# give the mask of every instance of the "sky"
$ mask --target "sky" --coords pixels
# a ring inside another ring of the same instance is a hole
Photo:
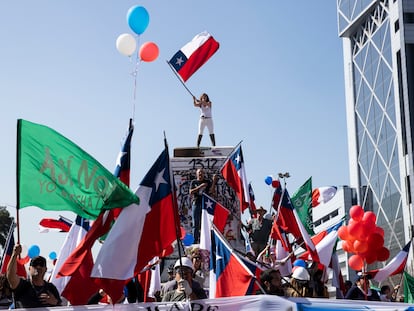
[[[186,82],[186,86],[197,96],[206,91],[212,102],[217,146],[236,146],[241,140],[247,177],[252,184],[256,198],[256,205],[270,206],[272,190],[264,181],[267,175],[289,172],[291,177],[286,180],[288,192],[293,193],[311,176],[314,187],[347,185],[349,181],[342,43],[337,31],[336,1],[277,1],[213,0],[207,1],[177,0],[173,1],[149,0],[137,1],[81,0],[59,1],[47,0],[27,1],[0,1],[0,36],[3,44],[0,50],[0,139],[1,151],[0,206],[7,206],[12,216],[16,217],[16,125],[19,118],[51,127],[85,150],[109,170],[113,172],[119,150],[126,135],[130,117],[134,119],[135,130],[132,142],[131,187],[134,191],[163,148],[164,131],[169,144],[171,157],[173,148],[196,146],[199,112],[193,105],[191,97],[166,63],[181,47],[202,31],[209,31],[220,44],[218,52]],[[116,47],[116,39],[123,33],[134,34],[127,24],[127,11],[134,5],[144,6],[150,17],[148,28],[137,38],[139,47],[148,40],[158,45],[160,53],[154,62],[139,62],[135,87],[133,74],[137,59],[120,54]],[[38,245],[45,258],[52,251],[59,251],[65,236],[61,233],[38,233],[38,223],[43,218],[54,218],[61,214],[74,220],[75,215],[69,212],[46,212],[34,206],[19,210],[20,243],[28,247]],[[201,145],[211,145],[206,131]]]

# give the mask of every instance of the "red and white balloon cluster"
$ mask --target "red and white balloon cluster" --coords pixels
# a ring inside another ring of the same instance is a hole
[[[149,15],[147,11],[144,7],[135,5],[128,10],[127,17],[127,21],[129,26],[134,33],[138,36],[144,32],[148,26],[149,22]],[[136,37],[128,33],[124,33],[119,36],[116,41],[116,46],[118,51],[122,54],[126,56],[131,57],[135,52],[137,48],[137,42]],[[159,54],[159,49],[157,45],[153,42],[145,42],[140,46],[138,55],[140,60],[147,62],[151,62],[157,59]]]
[[[376,225],[376,217],[375,213],[368,211],[364,212],[363,208],[358,205],[353,205],[349,211],[350,219],[347,225],[341,226],[338,231],[338,235],[342,242],[342,249],[346,252],[355,254],[348,259],[349,266],[354,270],[361,270],[365,268],[365,264],[371,264],[377,261],[384,261],[388,259],[390,255],[388,248],[384,247],[384,230],[380,227]]]

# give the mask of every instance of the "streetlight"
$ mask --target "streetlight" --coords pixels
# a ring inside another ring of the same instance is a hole
[[[284,183],[285,187],[286,185],[286,178],[289,178],[290,176],[289,172],[284,172],[286,173],[278,173],[279,178],[283,179]]]

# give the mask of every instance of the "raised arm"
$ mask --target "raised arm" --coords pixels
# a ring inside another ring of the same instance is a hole
[[[7,271],[6,273],[7,279],[10,285],[11,289],[15,289],[19,285],[20,279],[20,278],[17,274],[17,259],[20,254],[21,254],[22,250],[22,248],[20,244],[16,244],[14,247],[13,252],[7,267]]]

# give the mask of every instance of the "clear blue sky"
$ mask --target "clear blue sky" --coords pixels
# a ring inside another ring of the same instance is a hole
[[[199,111],[193,107],[191,98],[165,62],[197,33],[207,30],[220,42],[220,49],[204,66],[189,79],[187,86],[197,95],[207,91],[212,102],[217,145],[232,146],[242,140],[247,179],[252,182],[257,204],[269,207],[272,190],[263,182],[266,176],[288,171],[292,176],[288,181],[288,190],[292,193],[312,175],[314,187],[349,184],[342,50],[342,43],[337,34],[336,1],[275,1],[213,0],[200,2],[188,0],[164,1],[109,1],[87,0],[56,1],[48,0],[26,1],[0,1],[0,34],[2,45],[0,52],[0,100],[1,190],[0,205],[7,205],[14,217],[16,201],[15,178],[16,121],[20,118],[49,126],[79,145],[111,171],[115,168],[115,161],[135,106],[135,129],[132,148],[131,188],[135,190],[140,181],[163,148],[163,130],[166,134],[170,148],[195,146]],[[132,33],[126,21],[127,10],[134,5],[144,6],[150,14],[150,25],[140,37],[140,43],[153,40],[158,46],[161,53],[155,62],[141,64],[138,70],[136,100],[133,99],[133,78],[130,74],[136,61],[120,54],[115,47],[116,38],[123,33]],[[65,235],[56,233],[39,234],[37,224],[42,217],[56,217],[59,213],[42,211],[34,206],[20,210],[21,241],[25,246],[39,245],[43,256],[59,250]],[[62,213],[73,219],[73,213]],[[203,143],[210,144],[205,136]]]

